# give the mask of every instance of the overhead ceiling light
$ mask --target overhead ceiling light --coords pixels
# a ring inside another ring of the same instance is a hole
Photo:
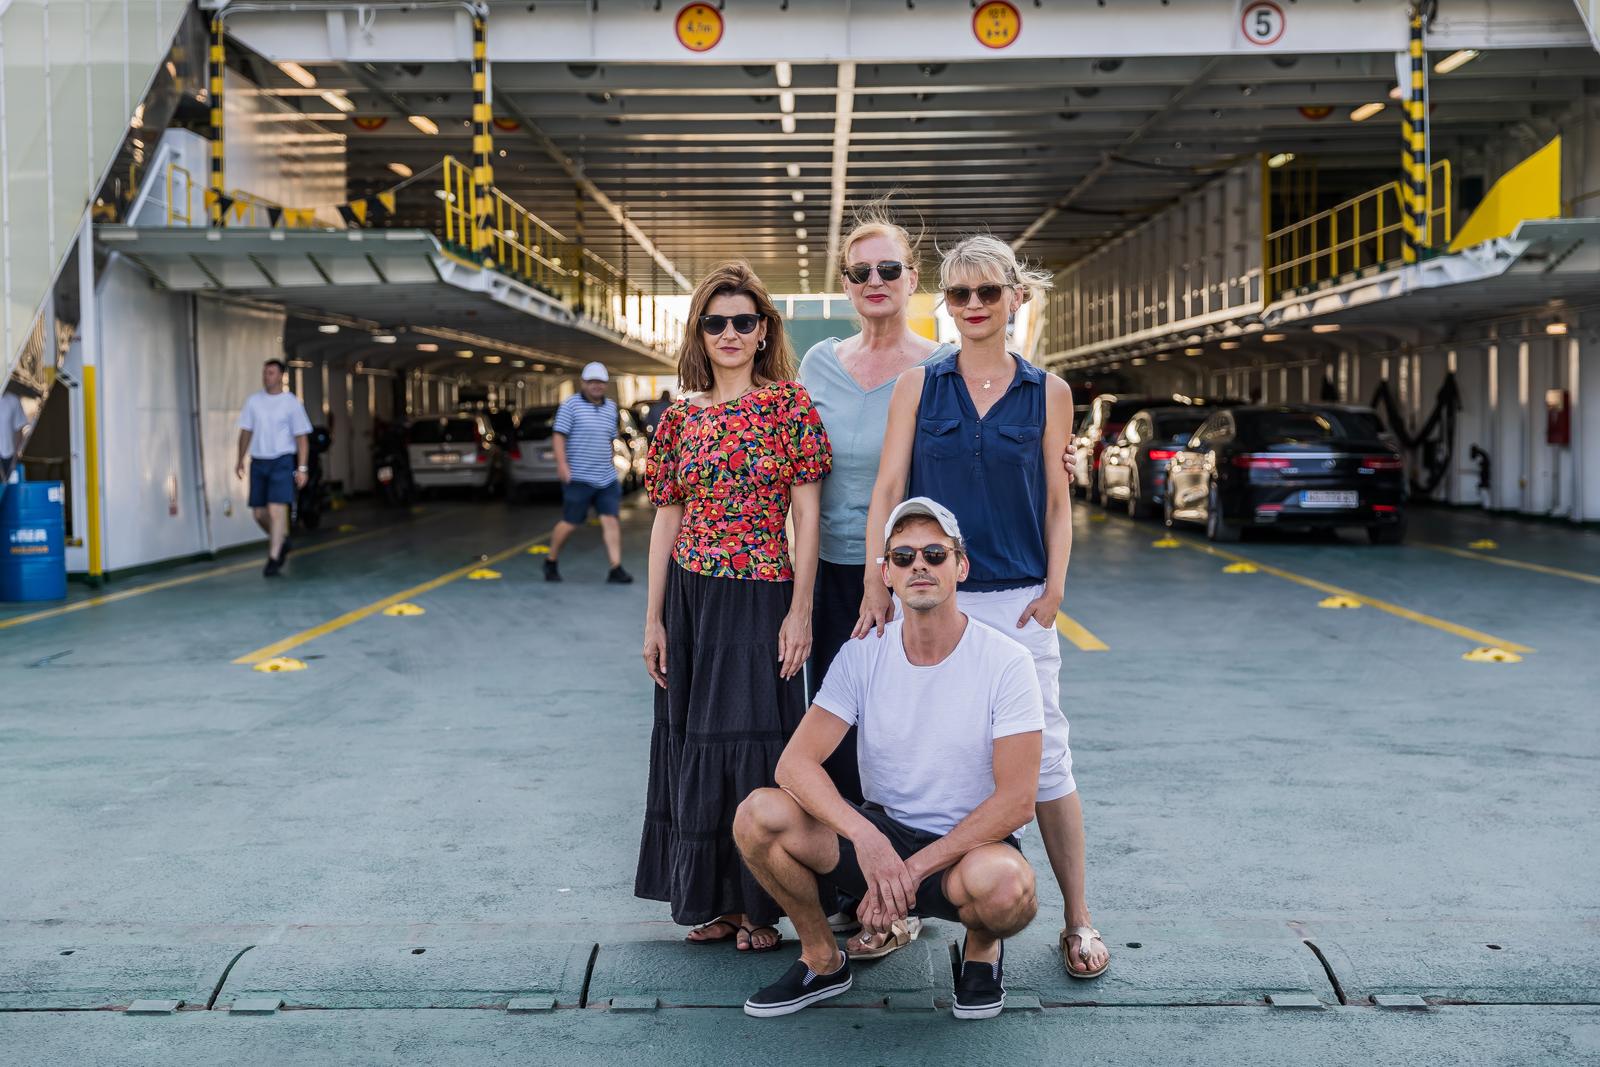
[[[323,99],[340,111],[348,114],[355,110],[355,106],[343,92],[335,91],[325,91],[320,94]]]
[[[1564,335],[1568,333],[1568,325],[1564,322],[1553,322],[1546,325],[1545,332],[1550,335]]]
[[[1273,343],[1284,340],[1286,335],[1282,333],[1264,333],[1261,338],[1262,342]]]
[[[1339,332],[1342,328],[1340,324],[1334,323],[1324,323],[1322,324],[1316,324],[1311,327],[1313,333],[1324,334]]]
[[[795,203],[803,203],[805,195],[803,191],[799,190],[793,190],[791,193],[791,200]]]
[[[809,250],[808,246],[804,244],[800,244],[796,246],[796,254],[803,256],[808,254]]]
[[[775,74],[778,86],[787,89],[792,84],[792,65],[786,61],[781,61],[775,64]]]
[[[430,342],[417,343],[417,351],[426,352],[437,352],[439,349],[439,344]]]
[[[781,119],[781,127],[784,133],[791,134],[795,132],[796,126],[795,118],[793,114],[784,114]]]
[[[318,332],[326,334],[335,334],[340,332],[340,328],[337,324],[325,323],[317,326]]]
[[[795,230],[795,235],[798,240],[805,240],[808,236],[808,230],[802,227]]]
[[[455,195],[443,189],[436,189],[433,194],[439,199],[446,202],[455,202]]]
[[[1280,168],[1296,158],[1295,154],[1290,152],[1282,152],[1271,156],[1268,160],[1268,166],[1275,169]]]
[[[1240,348],[1240,342],[1229,340],[1220,343],[1220,348],[1227,350],[1235,350]]]
[[[1448,74],[1480,56],[1481,52],[1476,49],[1462,49],[1451,54],[1438,62],[1433,69],[1436,74]]]
[[[438,126],[430,119],[426,116],[422,115],[411,115],[407,117],[408,122],[420,131],[428,135],[437,135],[438,131]]]
[[[502,357],[497,355],[486,355],[482,360],[487,364],[500,364],[502,361]]]
[[[283,61],[276,64],[281,71],[301,86],[307,89],[315,89],[318,83],[314,75],[299,64],[291,61]]]
[[[803,279],[809,277],[809,270],[804,268],[803,268],[798,271],[799,276]]]
[[[809,265],[809,261],[807,257],[802,256],[797,259],[796,262],[798,266],[805,267]]]
[[[1361,122],[1383,111],[1387,105],[1383,102],[1379,101],[1365,104],[1353,109],[1349,116],[1350,120],[1356,122]]]
[[[473,351],[469,349],[464,349],[462,350],[457,350],[456,355],[461,358],[468,359],[472,358],[473,354]]]
[[[519,369],[524,368],[528,365],[525,360],[513,360],[511,363],[512,366]]]
[[[1204,348],[1192,347],[1183,349],[1186,356],[1198,356],[1204,353]]]
[[[796,211],[791,214],[794,222],[804,222],[806,217],[805,212],[801,211]]]
[[[785,113],[792,113],[795,108],[795,94],[790,91],[784,91],[779,94],[780,110]]]
[[[413,176],[413,169],[408,165],[401,162],[390,162],[387,166],[387,168],[402,178],[409,178]]]
[[[801,168],[799,164],[791,162],[786,166],[786,172],[790,178],[798,178],[801,173]]]
[[[396,335],[384,333],[385,334],[376,334],[371,337],[373,342],[383,344],[395,344],[397,340]]]

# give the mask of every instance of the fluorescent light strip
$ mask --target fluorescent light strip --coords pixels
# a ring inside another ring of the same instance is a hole
[[[1434,72],[1441,75],[1451,73],[1480,56],[1481,52],[1476,49],[1462,49],[1451,54],[1438,62],[1434,68]]]
[[[276,64],[281,71],[301,86],[307,89],[316,89],[318,84],[314,75],[301,65],[291,61],[283,61]]]
[[[1349,116],[1350,120],[1356,122],[1361,122],[1383,111],[1387,105],[1383,102],[1371,102],[1353,109]]]

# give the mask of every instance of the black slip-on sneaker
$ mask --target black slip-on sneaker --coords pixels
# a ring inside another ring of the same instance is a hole
[[[1003,975],[1004,943],[1001,941],[999,958],[993,962],[970,962],[965,960],[965,944],[963,944],[963,959],[960,975],[955,987],[955,993],[952,1010],[956,1019],[984,1019],[996,1016],[1003,1010],[1005,997]]]
[[[610,570],[606,581],[610,584],[630,584],[635,580],[622,566],[618,565]]]
[[[797,960],[777,982],[762,989],[745,1002],[744,1010],[747,1015],[760,1018],[782,1016],[797,1012],[817,1002],[842,994],[852,987],[852,979],[848,954],[841,951],[842,962],[831,974],[819,975],[802,960]]]
[[[547,558],[544,562],[544,579],[548,582],[559,582],[563,580],[558,568],[558,561]]]

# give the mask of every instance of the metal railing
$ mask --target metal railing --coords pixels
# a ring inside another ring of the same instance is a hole
[[[168,163],[166,178],[166,220],[168,227],[180,222],[184,226],[192,226],[192,200],[194,184],[189,170],[174,161]],[[178,202],[176,191],[180,175],[182,180],[182,212],[178,210]]]
[[[1406,215],[1403,184],[1398,179],[1268,234],[1265,241],[1267,289],[1266,302],[1271,302],[1278,294],[1330,281],[1371,268],[1384,268],[1401,260]],[[1430,168],[1425,196],[1428,207],[1423,245],[1428,248],[1446,247],[1453,238],[1452,172],[1449,160],[1440,160]]]

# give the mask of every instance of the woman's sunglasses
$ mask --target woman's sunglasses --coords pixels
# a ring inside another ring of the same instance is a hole
[[[952,554],[952,550],[945,546],[936,544],[922,546],[920,553],[928,565],[935,567],[942,565]],[[902,547],[889,550],[888,557],[895,566],[903,569],[913,565],[918,554],[918,549]]]
[[[732,316],[706,314],[699,317],[699,321],[702,331],[709,335],[720,336],[731,322],[735,330],[742,335],[748,335],[756,330],[761,321],[761,316],[756,314],[740,314]]]
[[[1007,286],[996,284],[985,284],[977,287],[963,286],[952,286],[944,289],[944,296],[947,305],[951,307],[965,307],[969,302],[975,291],[983,305],[994,305],[1000,301]]]
[[[855,284],[866,284],[875,268],[882,283],[890,283],[900,278],[904,270],[904,264],[898,261],[881,261],[875,264],[857,263],[843,268],[842,272],[846,279]]]

